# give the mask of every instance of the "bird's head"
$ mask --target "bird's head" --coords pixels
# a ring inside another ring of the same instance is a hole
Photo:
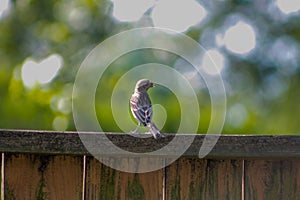
[[[146,91],[150,88],[154,86],[154,83],[147,79],[143,79],[139,80],[136,84],[135,89],[136,92],[141,92]]]

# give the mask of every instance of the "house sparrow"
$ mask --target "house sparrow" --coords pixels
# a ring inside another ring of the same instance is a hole
[[[154,85],[150,80],[146,79],[140,79],[136,84],[134,92],[131,97],[130,101],[130,105],[131,111],[133,115],[138,122],[137,128],[133,131],[134,133],[138,132],[138,130],[141,124],[144,126],[148,126],[150,130],[150,131],[155,139],[159,138],[164,137],[164,136],[156,126],[152,120],[152,106],[151,101],[147,92],[148,89],[154,86]]]

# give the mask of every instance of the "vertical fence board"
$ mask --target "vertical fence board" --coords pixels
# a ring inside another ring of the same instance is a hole
[[[252,199],[258,200],[269,199],[300,199],[300,160],[252,160],[245,162],[245,200]]]
[[[3,181],[4,171],[3,161],[4,159],[4,153],[1,153],[0,162],[0,170],[1,168],[0,175],[0,185],[1,183],[0,190],[0,199],[3,200],[4,198],[4,181],[3,183],[4,179]]]
[[[242,161],[228,160],[223,161],[217,160],[211,160],[192,158],[181,158],[167,168],[166,175],[166,184],[167,182],[166,191],[166,199],[175,200],[179,199],[183,200],[188,199],[190,200],[195,199],[195,200],[202,199],[241,199],[242,193]]]
[[[5,188],[5,200],[21,199],[25,200],[38,199],[36,198],[43,194],[41,190],[42,186],[41,175],[39,171],[39,156],[30,155],[16,154],[14,155],[6,154],[5,159],[5,182],[4,180]]]
[[[16,199],[22,199],[26,200],[33,199],[80,199],[82,190],[82,161],[81,157],[75,156],[52,156],[42,155],[14,154],[8,155],[5,161],[5,200]]]
[[[45,182],[45,187],[44,189],[47,199],[74,199],[82,200],[82,186],[83,180],[82,182],[83,174],[83,156],[54,156],[49,158],[49,162],[46,167],[43,175]]]
[[[153,172],[145,173],[127,173],[116,170],[104,165],[94,158],[88,157],[87,162],[86,189],[86,199],[128,199],[133,200],[162,199],[163,191],[163,170],[158,170]],[[128,159],[124,159],[123,163],[130,162]]]

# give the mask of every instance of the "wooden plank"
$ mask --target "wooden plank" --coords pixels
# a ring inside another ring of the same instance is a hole
[[[207,157],[215,159],[227,159],[262,158],[266,157],[271,158],[300,158],[300,136],[269,136],[239,135],[222,135]],[[29,153],[54,154],[60,154],[64,155],[68,154],[75,155],[91,155],[82,142],[77,132],[62,132],[44,131],[0,130],[0,152]],[[153,153],[154,156],[167,157],[180,156],[174,151],[179,145],[170,143],[175,135],[166,133],[167,137],[159,140],[133,137],[128,134],[114,133],[79,133],[89,142],[99,141],[100,145],[95,145],[92,150],[98,151],[97,154],[105,156],[113,156],[120,157],[127,156],[126,152],[152,152],[165,146],[168,145],[168,151],[157,151]],[[184,142],[194,138],[194,141],[184,154],[185,157],[197,157],[201,146],[206,135],[196,134],[198,135],[184,134],[177,134]],[[108,137],[114,145],[126,150],[122,153],[115,151],[110,148],[112,145],[108,143],[101,143],[101,141],[107,141]],[[99,149],[100,146],[104,147]]]
[[[63,132],[45,131],[23,130],[0,130],[0,151],[4,152],[17,153],[24,153],[47,154],[53,154],[55,155],[60,154],[67,155],[65,154],[77,155],[81,155],[88,154],[88,152],[85,148],[80,139],[80,138],[76,132]]]
[[[87,163],[86,188],[86,195],[85,199],[120,199],[143,200],[162,199],[163,193],[163,170],[158,170],[153,172],[145,173],[128,173],[119,171],[106,166],[94,158],[88,156]],[[125,158],[122,162],[126,165],[131,161]],[[114,162],[114,159],[111,160]]]
[[[1,153],[0,162],[0,166],[1,170],[0,175],[1,184],[0,189],[0,198],[1,200],[4,199],[4,158],[5,154],[3,153]]]
[[[245,200],[256,199],[254,200],[275,199],[300,199],[300,160],[251,160],[249,161],[245,161]]]
[[[28,200],[35,199],[44,195],[42,190],[43,186],[41,179],[41,174],[39,170],[40,165],[39,162],[39,156],[29,155],[18,154],[14,155],[10,155],[6,154],[5,159],[5,179],[4,183],[5,189],[5,200],[19,199]]]
[[[181,158],[166,168],[166,199],[171,200],[177,200],[220,199],[241,199],[242,195],[242,160],[213,160],[201,159]]]
[[[57,156],[18,154],[13,154],[11,155],[7,155],[5,161],[5,199],[22,199],[26,200],[37,199],[81,199],[82,187],[82,158],[77,156]]]
[[[45,166],[43,175],[45,187],[44,185],[44,191],[46,195],[47,199],[74,199],[82,200],[83,166],[83,157],[79,156],[52,156],[48,161],[48,163],[44,163],[44,166],[40,166],[40,168]]]

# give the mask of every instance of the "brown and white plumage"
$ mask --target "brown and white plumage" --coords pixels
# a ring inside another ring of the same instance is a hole
[[[160,132],[159,130],[152,121],[152,104],[149,96],[147,92],[148,89],[154,86],[152,82],[147,79],[140,79],[136,84],[134,92],[130,100],[130,105],[131,111],[133,115],[137,120],[138,121],[138,125],[134,132],[138,131],[140,125],[147,126],[150,128],[150,131],[155,139],[160,137],[164,137]]]

